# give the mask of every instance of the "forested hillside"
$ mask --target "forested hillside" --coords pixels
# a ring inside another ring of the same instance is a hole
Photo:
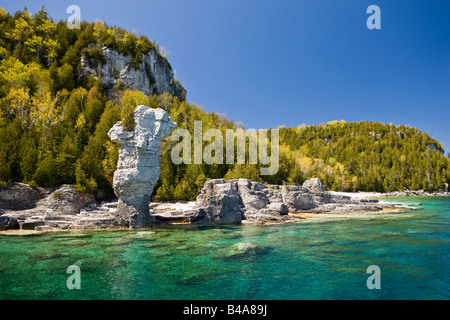
[[[106,87],[98,77],[80,72],[81,57],[102,64],[102,48],[106,47],[133,58],[130,67],[135,67],[150,50],[159,50],[156,44],[143,35],[139,36],[117,27],[111,27],[99,22],[81,22],[81,29],[68,29],[64,21],[54,22],[43,9],[32,16],[25,10],[11,15],[0,8],[0,186],[12,181],[26,182],[32,186],[56,186],[62,184],[75,184],[77,189],[84,192],[103,190],[112,194],[112,179],[118,156],[118,145],[109,140],[107,133],[116,121],[129,121],[130,112],[139,104],[166,109],[179,128],[186,128],[193,134],[194,121],[202,121],[204,131],[215,127],[223,131],[238,127],[236,123],[215,113],[204,112],[200,107],[166,93],[155,92],[149,96],[132,88]],[[176,144],[168,139],[161,146],[161,177],[154,191],[159,200],[194,199],[207,179],[218,178],[244,178],[276,184],[287,183],[301,183],[310,177],[319,177],[333,190],[389,191],[407,189],[440,190],[450,181],[449,158],[444,156],[441,145],[425,133],[410,127],[367,122],[347,123],[343,121],[314,126],[302,126],[295,128],[280,128],[280,170],[274,176],[260,176],[259,165],[234,165],[222,164],[176,165],[170,160],[171,148]]]
[[[324,125],[304,126],[280,130],[280,143],[286,156],[290,159],[294,159],[301,172],[303,177],[318,177],[325,181],[330,189],[341,191],[376,191],[383,192],[409,189],[414,190],[424,189],[428,191],[435,190],[443,190],[450,179],[449,158],[444,156],[444,151],[441,145],[427,134],[408,126],[367,122],[347,123],[343,121],[334,121]]]
[[[163,108],[168,111],[179,127],[193,129],[194,120],[202,121],[204,130],[214,127],[236,128],[233,122],[214,113],[203,112],[199,107],[165,93],[148,96],[132,88],[109,88],[102,85],[101,78],[81,73],[80,62],[82,57],[102,64],[102,47],[111,48],[124,55],[131,55],[131,68],[135,67],[150,50],[159,50],[158,46],[143,35],[139,36],[117,27],[110,27],[101,22],[90,23],[82,22],[81,29],[68,29],[64,21],[54,22],[43,9],[32,16],[27,10],[10,15],[0,8],[0,185],[12,181],[24,182],[34,186],[48,187],[63,184],[75,184],[80,191],[88,192],[100,189],[112,193],[112,179],[118,156],[118,145],[111,142],[106,134],[112,125],[121,119],[127,121],[131,112],[139,104]],[[178,199],[195,197],[206,178],[222,178],[231,169],[229,165],[206,166],[198,165],[173,167],[170,161],[170,149],[173,143],[165,142],[162,147],[162,179],[155,190],[161,199]]]

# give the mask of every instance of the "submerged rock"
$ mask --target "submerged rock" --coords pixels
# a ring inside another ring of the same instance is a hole
[[[167,112],[162,109],[152,109],[140,104],[133,113],[134,125],[133,131],[126,128],[119,122],[114,125],[108,133],[108,136],[114,141],[120,143],[119,157],[117,167],[117,169],[114,174],[113,185],[115,193],[119,199],[117,210],[117,214],[122,225],[127,225],[133,227],[142,227],[157,221],[149,214],[149,201],[154,187],[159,178],[160,173],[159,162],[159,148],[163,139],[168,136],[176,125],[171,119]]]
[[[245,242],[238,242],[227,248],[221,249],[217,251],[217,255],[213,257],[214,259],[227,260],[239,260],[243,259],[248,260],[254,260],[262,257],[273,252],[273,248],[268,246],[254,245],[256,244]]]

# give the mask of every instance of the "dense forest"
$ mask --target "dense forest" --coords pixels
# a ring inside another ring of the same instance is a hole
[[[73,183],[82,192],[101,190],[112,193],[112,179],[116,166],[119,146],[109,140],[107,133],[114,123],[121,120],[127,123],[131,111],[139,104],[166,109],[179,128],[186,128],[193,134],[194,121],[202,121],[203,129],[217,128],[223,132],[243,126],[213,112],[205,112],[200,107],[166,93],[147,95],[132,88],[116,88],[113,100],[98,77],[88,76],[79,71],[81,56],[102,63],[102,46],[112,48],[119,53],[132,56],[134,65],[139,64],[143,56],[153,49],[160,49],[144,35],[139,36],[115,26],[111,27],[101,22],[88,23],[83,21],[80,29],[68,29],[64,21],[54,22],[43,9],[32,15],[26,9],[11,15],[0,8],[0,186],[12,181],[28,183],[32,187],[40,186],[47,187]],[[328,184],[329,189],[347,191],[390,191],[407,189],[442,190],[450,180],[449,158],[445,156],[441,145],[425,133],[411,127],[368,122],[349,123],[336,121],[325,124],[292,128],[280,128],[280,167],[277,174],[270,176],[260,176],[260,164],[187,164],[175,165],[171,160],[171,150],[175,143],[166,138],[161,147],[161,177],[153,193],[158,200],[194,200],[207,178],[245,178],[273,184],[299,184],[312,177],[318,177]]]
[[[304,177],[318,177],[326,183],[330,189],[338,191],[373,191],[384,192],[409,189],[414,190],[422,189],[428,191],[445,189],[445,184],[450,182],[449,158],[444,156],[444,151],[441,145],[427,134],[408,126],[367,122],[348,123],[344,121],[333,121],[326,124],[285,129],[280,129],[280,142],[287,158],[296,163]],[[293,177],[288,176],[288,180],[292,181]]]

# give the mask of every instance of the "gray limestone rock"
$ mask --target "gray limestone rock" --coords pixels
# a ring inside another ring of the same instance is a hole
[[[352,199],[348,196],[338,195],[323,191],[324,185],[317,179],[312,179],[305,185],[310,187],[313,191],[305,187],[295,186],[267,186],[260,183],[245,179],[231,180],[215,179],[206,182],[196,202],[196,207],[190,217],[191,223],[236,223],[242,220],[252,221],[256,223],[285,221],[298,217],[290,215],[304,212],[315,213],[335,213],[381,211],[383,207],[377,200],[361,199]]]
[[[322,192],[326,191],[326,187],[327,187],[325,183],[321,181],[317,178],[312,178],[308,180],[307,180],[303,183],[303,187],[315,192]]]
[[[283,199],[281,194],[281,190],[269,189],[265,185],[246,179],[228,180],[217,179],[207,181],[196,200],[197,214],[190,219],[194,223],[239,223],[242,219],[249,220],[263,220],[267,221],[278,220],[284,220],[283,216],[285,216],[289,213],[289,209],[287,205],[283,203]]]
[[[181,101],[185,100],[186,90],[174,79],[174,75],[169,63],[160,55],[156,49],[151,49],[148,54],[141,55],[141,63],[135,67],[133,65],[133,58],[129,55],[124,55],[110,48],[105,47],[102,49],[103,57],[102,62],[94,61],[90,61],[84,57],[81,58],[82,73],[87,76],[92,74],[96,77],[100,76],[103,84],[108,87],[112,88],[117,85],[135,89],[151,95],[151,94],[167,92],[174,96],[177,96]]]
[[[240,179],[231,181],[236,181],[238,188],[238,192],[242,200],[243,206],[248,209],[252,208],[258,210],[266,208],[269,203],[265,190],[267,187],[263,184],[246,179]]]
[[[41,208],[45,208],[46,211],[45,215],[50,216],[55,213],[60,214],[64,214],[73,215],[78,214],[80,210],[94,203],[95,199],[94,195],[90,194],[84,194],[79,192],[71,185],[62,185],[47,197],[41,200],[36,203],[36,207]]]
[[[208,197],[203,206],[203,207],[198,208],[198,213],[191,218],[191,223],[205,223],[228,224],[237,223],[242,220],[242,214],[239,205],[239,197],[230,195],[213,195]]]
[[[289,210],[287,206],[283,203],[272,203],[268,205],[267,209],[273,211],[277,212],[281,215],[287,215],[289,212]]]
[[[296,212],[304,210],[309,210],[318,207],[314,200],[313,196],[311,194],[308,189],[301,187],[283,187],[281,191],[281,196],[282,194],[283,201],[289,209],[289,212]]]
[[[128,131],[122,126],[121,122],[116,123],[107,134],[114,141],[120,143],[119,157],[117,167],[117,169],[114,174],[113,185],[115,193],[119,199],[117,210],[117,214],[121,224],[128,225],[132,227],[142,227],[155,221],[150,215],[149,210],[149,203],[151,194],[160,174],[159,161],[159,148],[163,139],[168,136],[176,125],[171,119],[167,112],[160,108],[154,109],[141,105],[136,108],[133,115],[134,121],[134,127],[133,131]]]
[[[7,216],[0,216],[0,230],[4,230],[17,229],[20,227],[18,222],[15,218]]]
[[[241,221],[242,217],[241,209],[242,205],[241,199],[238,193],[238,187],[236,182],[234,181],[229,182],[222,179],[214,179],[206,182],[196,200],[197,214],[191,218],[191,223],[215,223],[219,224],[226,223],[237,223]]]
[[[32,188],[28,185],[23,183],[13,182],[8,184],[4,187],[0,187],[0,214],[2,210],[24,210],[29,209],[35,207],[37,202],[41,200],[50,194],[55,188]]]

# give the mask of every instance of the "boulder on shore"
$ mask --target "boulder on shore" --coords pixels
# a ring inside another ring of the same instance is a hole
[[[45,208],[46,212],[45,216],[50,216],[54,213],[60,215],[62,214],[73,215],[79,214],[81,209],[88,207],[95,202],[95,196],[92,194],[85,194],[78,191],[71,185],[62,185],[48,196],[45,198],[40,200],[36,203],[36,207]]]
[[[315,192],[322,192],[326,191],[326,187],[327,187],[325,183],[321,181],[317,178],[312,178],[308,180],[307,180],[303,183],[303,187]]]
[[[285,221],[293,218],[289,213],[300,213],[304,212],[317,213],[337,213],[361,211],[378,211],[382,209],[377,200],[368,201],[364,199],[356,200],[346,196],[336,195],[323,191],[326,185],[318,179],[312,179],[305,185],[311,188],[296,186],[269,186],[246,179],[229,180],[215,179],[206,182],[196,201],[196,207],[193,214],[190,210],[190,223],[238,223],[244,220],[258,222],[268,222]]]
[[[5,230],[18,229],[20,228],[18,221],[14,218],[9,216],[0,216],[0,229],[1,231]]]
[[[2,210],[24,210],[34,208],[39,200],[41,200],[47,196],[56,189],[54,188],[43,188],[39,187],[35,188],[31,188],[28,184],[16,182],[11,182],[5,186],[0,188],[0,215]]]
[[[214,180],[210,180],[205,183],[196,201],[196,207],[198,210],[197,214],[191,218],[191,222],[196,223],[217,223],[221,224],[226,223],[239,223],[242,219],[242,214],[239,202],[241,199],[239,195],[237,186],[235,182],[229,183],[225,183],[225,180],[221,179],[216,179]]]

